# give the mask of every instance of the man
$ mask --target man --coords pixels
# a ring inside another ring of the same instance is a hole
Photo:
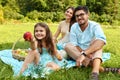
[[[86,66],[92,62],[92,65],[93,69],[92,67],[91,79],[94,80],[98,80],[99,71],[100,65],[102,61],[101,56],[102,58],[102,49],[103,47],[106,43],[106,38],[99,24],[93,21],[91,21],[87,18],[89,18],[88,8],[85,6],[79,6],[75,8],[74,15],[75,17],[77,22],[72,25],[70,32],[70,43],[66,44],[65,49],[70,57],[74,59],[75,61],[76,59],[76,66],[78,66],[78,67],[82,65]]]

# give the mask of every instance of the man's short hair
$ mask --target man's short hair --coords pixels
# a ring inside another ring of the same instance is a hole
[[[74,13],[76,13],[76,11],[81,10],[83,10],[87,15],[89,11],[87,6],[78,6],[77,8],[76,6]]]

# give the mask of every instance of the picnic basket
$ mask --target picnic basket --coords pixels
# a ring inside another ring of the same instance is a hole
[[[16,42],[15,41],[12,47],[12,54],[13,58],[14,58],[20,61],[24,61],[25,57],[26,57],[28,52],[29,52],[29,50],[24,48],[25,45],[27,45],[25,44],[30,45],[26,43],[28,42],[23,41],[23,38],[19,38]],[[16,47],[17,45],[21,40],[23,44],[22,43],[22,47]]]

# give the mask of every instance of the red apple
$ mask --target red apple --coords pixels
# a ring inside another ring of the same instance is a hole
[[[31,32],[25,32],[23,36],[23,37],[25,40],[26,41],[30,41],[32,39],[32,35]]]

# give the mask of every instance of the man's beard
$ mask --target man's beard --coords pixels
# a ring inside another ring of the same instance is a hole
[[[80,26],[85,25],[85,21],[84,23],[79,24]]]

